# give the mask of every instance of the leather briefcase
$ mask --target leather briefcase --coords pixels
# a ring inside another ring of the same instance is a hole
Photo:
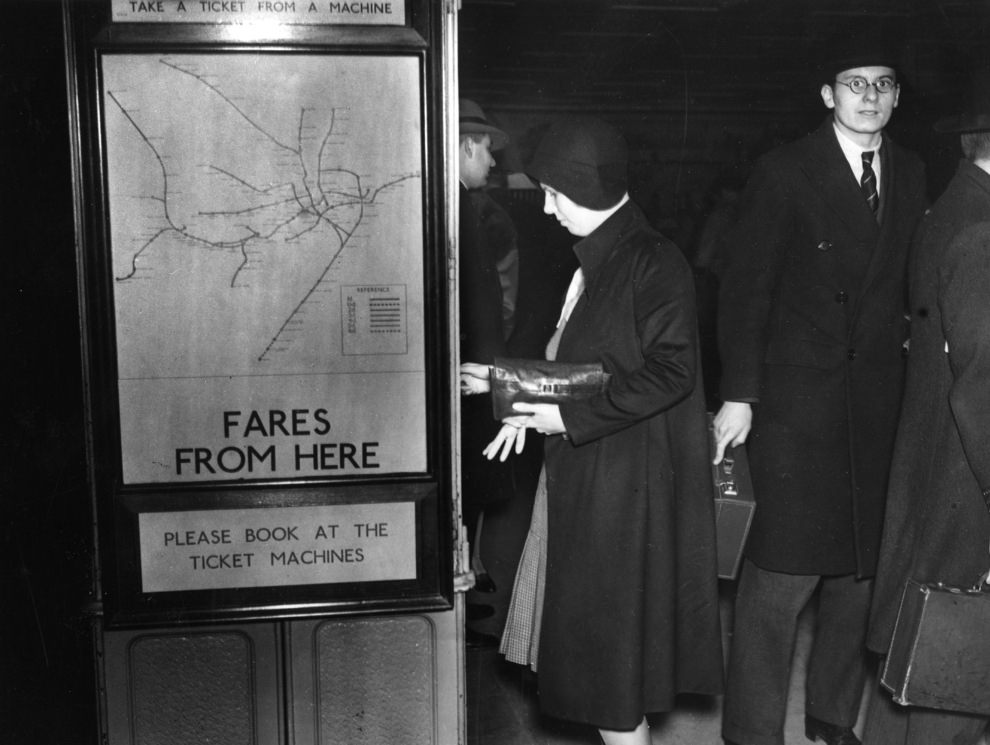
[[[520,414],[511,408],[514,402],[541,403],[560,403],[589,397],[605,390],[611,376],[603,370],[601,363],[569,363],[544,360],[495,358],[490,374],[490,385],[494,418],[500,421],[506,417]]]
[[[939,584],[923,584],[911,580],[906,583],[880,685],[893,693],[893,700],[898,704],[986,715],[990,714],[990,593],[982,591],[983,581],[974,589],[964,590]]]
[[[712,467],[715,507],[718,578],[732,580],[737,577],[745,545],[756,506],[745,446],[732,447],[727,445],[722,461]],[[709,413],[710,461],[714,458],[716,443],[712,421],[713,417]]]

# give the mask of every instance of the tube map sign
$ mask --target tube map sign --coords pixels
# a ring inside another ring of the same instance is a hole
[[[102,68],[123,481],[127,484],[382,475],[426,470],[426,404],[423,267],[423,160],[419,59],[411,56],[212,54],[104,54]]]

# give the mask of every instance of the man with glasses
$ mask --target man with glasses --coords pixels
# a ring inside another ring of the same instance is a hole
[[[747,443],[757,505],[737,591],[722,731],[727,744],[781,745],[798,616],[817,592],[818,617],[805,685],[805,734],[830,745],[859,745],[854,733],[866,672],[865,637],[884,510],[884,499],[901,394],[908,327],[905,317],[905,272],[907,248],[916,222],[926,208],[923,163],[883,133],[900,96],[894,56],[870,35],[831,45],[830,63],[822,67],[820,96],[831,114],[818,130],[759,159],[740,201],[738,222],[726,236],[718,318],[723,404],[715,419],[718,462],[727,444]]]

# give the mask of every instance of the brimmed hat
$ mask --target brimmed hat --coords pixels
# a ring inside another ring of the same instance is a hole
[[[824,82],[831,83],[839,73],[853,68],[882,66],[898,70],[900,63],[898,49],[886,30],[873,23],[835,34],[825,43],[819,67]]]
[[[561,192],[578,205],[595,210],[608,209],[618,203],[627,191],[627,144],[617,129],[600,120],[588,118],[563,120],[552,124],[542,139],[527,169],[530,177]]]
[[[461,98],[459,102],[459,134],[488,134],[491,138],[491,150],[499,150],[508,143],[509,138],[507,134],[490,123],[480,106],[471,100]]]
[[[944,118],[935,123],[934,128],[937,132],[948,133],[962,133],[986,131],[990,131],[990,69],[976,74],[973,79],[970,92],[970,101],[964,113]]]

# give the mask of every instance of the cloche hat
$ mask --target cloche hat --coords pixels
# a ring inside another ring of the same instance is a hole
[[[542,139],[527,169],[530,177],[564,194],[578,205],[595,210],[608,209],[618,203],[627,191],[627,145],[619,131],[603,121],[591,117],[558,121],[551,125]]]

